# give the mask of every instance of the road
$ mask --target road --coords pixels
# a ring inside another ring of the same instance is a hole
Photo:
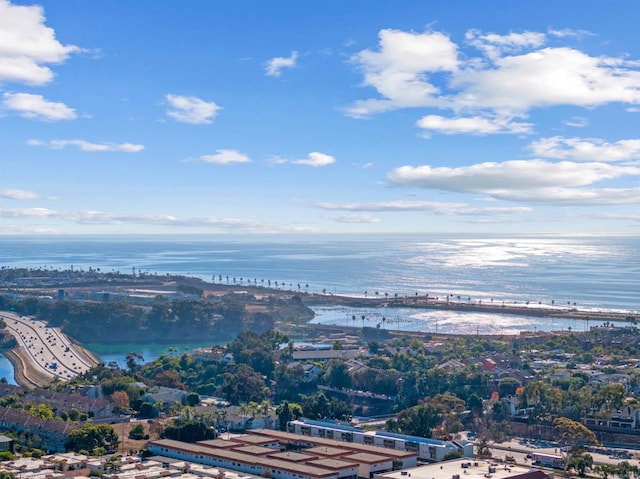
[[[52,380],[56,378],[67,381],[85,372],[95,365],[87,359],[71,341],[57,328],[50,328],[43,322],[11,312],[0,312],[0,316],[5,323],[7,329],[14,337],[18,344],[17,354],[25,361],[29,362],[28,367],[32,368],[37,375]]]
[[[490,446],[492,457],[503,459],[508,455],[513,456],[517,464],[531,464],[531,460],[525,455],[539,453],[553,455],[560,455],[560,451],[557,446],[552,443],[545,443],[541,441],[528,442],[521,439],[512,439],[514,440],[494,444]],[[633,464],[638,459],[637,455],[638,451],[626,450],[616,450],[616,454],[622,454],[631,456],[626,458],[603,454],[594,451],[589,452],[594,460],[594,464],[617,464],[622,461],[626,461]]]

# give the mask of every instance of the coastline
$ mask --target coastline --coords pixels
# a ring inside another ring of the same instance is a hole
[[[640,319],[640,313],[635,311],[627,311],[600,309],[596,310],[580,309],[576,307],[544,306],[536,304],[478,303],[468,303],[438,300],[434,298],[400,298],[396,299],[380,298],[370,298],[330,295],[326,296],[322,295],[302,293],[301,297],[307,306],[322,305],[339,305],[353,307],[382,308],[409,308],[439,310],[478,312],[501,314],[506,314],[529,317],[572,319],[590,321],[610,321],[634,323]]]

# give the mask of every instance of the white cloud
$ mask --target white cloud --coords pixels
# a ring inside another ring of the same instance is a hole
[[[619,58],[605,57],[592,57],[580,51],[562,46],[561,48],[545,48],[521,55],[498,58],[489,68],[467,68],[452,79],[450,85],[459,91],[452,101],[456,108],[487,109],[512,114],[521,114],[535,107],[558,105],[571,105],[585,107],[593,107],[612,102],[633,103],[640,103],[640,72],[631,63]]]
[[[388,179],[394,184],[401,186],[412,186],[470,193],[489,193],[500,190],[529,190],[547,187],[574,187],[592,184],[599,181],[617,178],[628,175],[640,175],[640,168],[617,166],[601,163],[580,163],[565,161],[553,163],[542,160],[514,160],[500,163],[488,162],[455,168],[445,167],[433,168],[427,165],[417,167],[405,166],[396,169],[388,174]]]
[[[588,126],[589,123],[587,118],[579,116],[575,116],[563,122],[566,125],[572,127],[578,128],[582,128]]]
[[[298,51],[293,51],[290,57],[276,57],[269,60],[266,64],[266,75],[275,77],[279,77],[281,75],[281,71],[286,68],[295,68],[298,57]]]
[[[53,29],[45,25],[45,18],[43,10],[40,6],[23,6],[13,5],[6,0],[0,0],[0,81],[5,81],[41,85],[51,82],[54,73],[45,64],[58,64],[64,62],[70,54],[81,50],[75,45],[63,45],[57,40]]]
[[[585,37],[594,35],[593,33],[586,30],[574,29],[566,28],[564,29],[549,29],[548,31],[549,35],[562,38],[567,37],[574,37],[580,39]]]
[[[436,132],[446,134],[457,134],[464,133],[476,135],[501,134],[523,134],[530,133],[533,126],[531,123],[515,122],[507,118],[500,118],[496,117],[492,118],[478,116],[472,117],[462,117],[450,118],[438,115],[428,115],[421,118],[415,125],[429,132]]]
[[[28,144],[32,146],[41,146],[53,149],[62,149],[68,146],[76,146],[84,151],[91,152],[116,151],[121,152],[137,152],[142,151],[145,147],[139,144],[126,143],[118,144],[109,142],[97,143],[93,143],[82,140],[53,140],[49,142],[46,142],[38,140],[28,140]]]
[[[211,123],[213,119],[222,108],[213,102],[208,102],[197,97],[191,96],[183,96],[171,94],[165,95],[169,108],[166,113],[170,117],[181,122],[193,124],[207,124]]]
[[[363,84],[376,89],[378,97],[356,101],[346,109],[346,115],[364,117],[381,112],[400,108],[425,107],[452,111],[457,117],[462,112],[470,112],[471,116],[511,118],[522,116],[532,109],[545,106],[568,105],[588,108],[616,102],[631,106],[640,104],[640,64],[623,57],[593,56],[571,47],[544,47],[546,34],[534,32],[512,33],[506,35],[486,34],[473,30],[467,33],[467,41],[480,48],[484,55],[458,55],[459,47],[447,36],[438,32],[416,33],[393,30],[381,30],[378,51],[363,50],[351,59],[364,74]],[[553,36],[561,38],[556,31]]]
[[[4,108],[19,112],[20,116],[31,119],[50,121],[68,120],[77,118],[75,110],[60,102],[53,102],[45,100],[42,95],[23,93],[11,93],[5,92],[3,95],[4,99],[3,104]]]
[[[554,163],[541,160],[516,160],[500,163],[490,162],[455,168],[443,167],[433,168],[426,165],[417,167],[405,166],[395,169],[386,176],[392,184],[456,192],[485,194],[497,199],[519,201],[583,204],[617,204],[632,203],[638,200],[639,189],[586,189],[582,187],[602,181],[615,179],[627,176],[640,176],[640,168],[627,166],[617,166],[604,163],[580,163],[565,161]]]
[[[182,218],[170,215],[125,214],[91,210],[69,211],[44,208],[18,208],[14,209],[0,209],[0,217],[30,220],[35,218],[64,221],[82,225],[108,225],[119,224],[168,226],[188,228],[209,228],[220,231],[257,232],[265,233],[274,232],[293,232],[310,231],[307,227],[284,225],[275,225],[249,219],[233,218],[195,217]]]
[[[379,223],[381,219],[370,216],[366,214],[352,214],[348,215],[334,216],[325,217],[338,223],[361,224],[368,224]]]
[[[249,157],[235,150],[225,149],[221,149],[216,151],[216,153],[211,155],[201,155],[198,160],[206,163],[219,164],[246,163],[251,161]]]
[[[31,191],[15,189],[0,189],[0,198],[10,199],[17,200],[29,200],[38,199],[41,197],[36,193]]]
[[[610,143],[602,139],[588,138],[568,138],[557,136],[555,137],[545,138],[532,142],[529,146],[534,155],[549,158],[569,160],[588,161],[608,162],[637,159],[640,159],[640,139],[633,139],[621,140],[614,143]]]
[[[352,60],[364,74],[364,85],[374,87],[384,98],[358,101],[346,110],[347,115],[355,117],[365,117],[373,113],[405,107],[426,106],[437,106],[443,103],[438,97],[440,90],[429,81],[428,73],[451,72],[458,68],[457,46],[444,34],[437,32],[427,32],[419,34],[388,29],[379,31],[379,51],[364,50],[355,55]]]
[[[520,214],[532,211],[531,207],[472,207],[464,203],[437,202],[421,201],[408,201],[401,200],[397,201],[364,203],[336,203],[324,202],[316,204],[316,207],[326,210],[365,212],[408,212],[415,211],[424,212],[442,215],[452,215],[487,216]]]
[[[329,165],[335,162],[335,158],[329,155],[318,152],[310,152],[306,159],[291,160],[291,163],[294,164],[310,166],[315,167],[321,167]]]
[[[528,47],[538,47],[544,44],[547,36],[543,33],[527,31],[520,33],[510,33],[506,35],[501,35],[493,33],[483,34],[480,30],[473,29],[468,31],[465,35],[466,40],[472,45],[480,50],[491,59],[495,59],[507,53],[516,52]]]

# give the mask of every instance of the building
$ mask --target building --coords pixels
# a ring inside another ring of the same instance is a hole
[[[397,471],[376,475],[374,479],[483,479],[487,478],[496,479],[550,479],[551,476],[543,471],[526,467],[510,465],[500,465],[491,462],[463,459],[458,460],[448,461],[441,464],[433,464],[421,466],[409,470]]]
[[[39,447],[45,451],[60,452],[65,451],[65,443],[69,434],[80,427],[76,424],[70,423],[60,420],[53,419],[47,420],[39,418],[26,414],[14,409],[0,407],[0,429],[8,430],[18,433],[28,433],[34,436],[38,436],[41,442]]]
[[[471,442],[462,440],[449,442],[407,435],[378,431],[366,431],[360,428],[326,421],[316,421],[303,418],[298,420],[290,421],[286,427],[289,432],[306,436],[325,438],[370,446],[374,446],[415,453],[420,460],[432,462],[442,461],[448,453],[457,451],[461,453],[463,457],[473,457],[473,446]]]
[[[245,435],[233,436],[229,440],[217,439],[190,444],[166,439],[149,442],[148,449],[151,453],[176,459],[276,479],[342,479],[371,478],[376,474],[417,465],[417,454],[357,444],[349,444],[334,440],[306,437],[290,433],[270,430],[260,430]]]

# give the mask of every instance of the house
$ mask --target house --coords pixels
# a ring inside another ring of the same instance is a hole
[[[8,451],[12,453],[14,452],[14,441],[12,438],[2,435],[0,435],[0,450],[1,452],[6,451]]]
[[[177,402],[181,404],[186,400],[187,392],[183,390],[161,386],[154,386],[141,396],[142,401],[151,403],[156,406],[159,410],[168,411],[173,404]]]
[[[35,436],[39,436],[41,441],[39,448],[44,450],[56,452],[63,452],[65,449],[65,444],[69,434],[80,427],[76,424],[70,423],[57,419],[46,420],[29,415],[17,410],[8,408],[0,407],[0,428],[16,432],[17,433],[27,432]]]

